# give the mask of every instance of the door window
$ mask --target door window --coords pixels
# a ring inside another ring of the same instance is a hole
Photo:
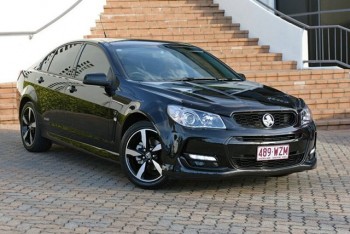
[[[77,65],[76,71],[75,75],[77,80],[83,80],[85,75],[87,74],[98,73],[102,73],[108,76],[110,71],[110,65],[106,56],[102,50],[96,46],[91,45],[87,44],[84,49]]]
[[[73,71],[72,69],[73,65],[81,46],[81,43],[76,43],[72,44],[68,44],[63,46],[59,48],[55,51],[54,56],[48,70],[51,73],[57,74],[63,76],[71,76]]]
[[[48,69],[50,65],[52,59],[55,54],[55,52],[51,52],[53,53],[48,54],[45,58],[41,63],[41,67],[40,70],[44,71],[48,71]]]

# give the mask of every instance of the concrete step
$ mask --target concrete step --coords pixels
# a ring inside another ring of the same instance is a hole
[[[12,92],[1,93],[1,90],[0,93],[0,103],[7,103],[16,104],[16,100],[17,100],[16,98],[17,96],[13,89],[9,90]]]
[[[263,61],[251,62],[239,62],[227,60],[224,60],[224,62],[237,72],[244,73],[248,70],[257,70],[262,71],[274,69],[279,70],[292,70],[296,69],[297,62],[293,61],[269,61],[261,62]]]
[[[142,13],[146,12],[151,14],[160,13],[179,13],[179,8],[181,8],[181,13],[219,13],[224,14],[224,10],[220,10],[217,5],[210,5],[198,7],[198,6],[187,4],[176,4],[171,5],[163,6],[160,4],[159,6],[149,5],[141,5],[119,6],[114,6],[109,4],[104,6],[104,12],[108,14],[111,13]]]
[[[324,119],[315,121],[317,126],[317,129],[320,130],[337,130],[346,129],[350,129],[350,118],[340,118],[336,119]]]
[[[217,43],[216,40],[228,41],[232,39],[237,39],[232,37],[232,35],[209,35],[209,34],[204,36],[200,35],[192,36],[194,35],[180,35],[176,34],[172,35],[143,35],[145,34],[139,35],[131,35],[127,34],[121,35],[114,32],[111,34],[107,34],[107,38],[118,38],[139,39],[144,39],[148,40],[149,39],[153,40],[172,41],[185,42],[194,40],[198,40],[202,38],[207,38],[208,41],[213,43]],[[104,34],[94,34],[93,35],[89,35],[85,38],[104,38]],[[238,41],[237,42],[245,43],[248,41]],[[254,41],[250,44],[254,45]]]
[[[156,38],[169,36],[175,38],[179,40],[192,40],[196,38],[206,38],[207,40],[218,39],[244,38],[247,38],[249,32],[244,30],[230,31],[214,31],[209,29],[193,28],[183,28],[185,29],[178,28],[176,29],[172,28],[167,29],[148,29],[126,30],[112,30],[104,29],[106,30],[99,29],[95,29],[91,30],[92,34],[99,35],[104,35],[106,32],[107,37],[118,38]]]
[[[313,90],[311,86],[311,88],[307,90],[292,90],[291,87],[285,87],[280,89],[292,95],[308,100],[323,99],[338,98],[346,96],[350,92],[350,88],[334,88],[336,89],[329,88],[318,90],[314,88]]]
[[[215,46],[254,46],[258,45],[259,38],[239,38],[223,39],[209,40],[202,38],[192,38],[194,39],[183,41],[200,47],[204,47],[206,46],[210,47]]]
[[[263,53],[249,54],[245,54],[225,53],[227,54],[219,53],[213,53],[215,56],[222,60],[226,62],[236,62],[234,61],[241,62],[257,62],[262,61],[281,61],[282,59],[282,54],[278,53]]]
[[[350,70],[338,69],[317,69],[319,70],[311,69],[295,70],[287,71],[275,69],[276,70],[267,70],[263,71],[257,70],[249,70],[243,71],[247,78],[255,81],[264,83],[268,81],[297,81],[320,80],[324,80],[332,82],[331,80],[337,79],[341,79],[350,80]],[[326,81],[321,81],[324,82]]]
[[[160,0],[154,1],[117,1],[111,1],[107,0],[108,4],[107,3],[106,7],[113,8],[118,8],[139,7],[156,7],[154,8],[162,7],[173,8],[171,7],[177,8],[183,6],[190,6],[198,8],[199,7],[217,7],[218,9],[218,4],[213,3],[213,1],[202,1],[198,0],[196,1],[192,0],[184,1],[179,0],[177,1]]]
[[[129,22],[123,22],[121,25],[112,20],[97,20],[95,27],[91,28],[91,30],[125,30],[146,29],[165,29],[163,30],[171,29],[175,30],[176,29],[202,29],[209,30],[207,29],[218,31],[235,31],[240,30],[240,24],[218,23],[210,23],[206,20],[186,20],[188,19],[181,20],[175,19],[177,20],[165,20],[167,21],[160,20],[155,22],[145,21],[138,22],[136,23],[131,21]]]
[[[103,13],[100,18],[103,22],[106,20],[111,20],[116,23],[131,22],[139,23],[140,22],[154,22],[154,23],[162,21],[164,22],[169,21],[194,21],[198,20],[198,24],[199,23],[204,21],[210,24],[212,23],[214,24],[223,23],[228,24],[232,23],[232,17],[223,15],[213,15],[179,14],[166,14],[168,15],[160,14],[137,14],[133,13],[125,14],[120,14],[116,13],[110,14]]]
[[[0,124],[17,124],[18,122],[17,99],[17,94],[16,83],[1,83],[0,86]]]
[[[17,104],[15,103],[0,103],[1,116],[2,115],[10,115],[17,114],[18,110],[17,112]]]
[[[219,10],[221,9],[209,7],[205,8],[204,7],[199,9],[197,8],[195,9],[190,6],[184,6],[186,5],[182,6],[177,7],[179,8],[172,7],[173,8],[161,7],[140,7],[118,8],[111,8],[105,7],[104,12],[106,14],[135,14],[135,15],[147,13],[149,15],[162,14],[164,15],[171,14],[175,15],[180,18],[186,18],[189,13],[189,15],[206,16],[224,16],[224,10]],[[178,10],[181,8],[181,11]]]
[[[212,0],[155,0],[155,2],[161,1],[165,1],[170,3],[171,2],[185,2],[191,4],[189,3],[194,3],[199,5],[204,4],[211,3],[214,1]],[[150,0],[107,0],[107,4],[115,2],[122,2],[127,4],[128,3],[133,4],[131,3],[140,2],[150,2]]]
[[[259,38],[232,38],[228,39],[224,38],[219,38],[214,40],[210,40],[197,37],[198,38],[193,38],[185,40],[181,40],[181,42],[189,43],[199,47],[208,47],[219,46],[217,47],[226,46],[254,46],[258,45]],[[145,36],[143,37],[139,37],[139,39],[143,39],[142,38],[146,39],[165,40],[170,40],[171,36],[164,36],[153,37]],[[93,33],[89,35],[84,36],[86,37],[84,38],[105,38],[104,34],[99,34]]]
[[[304,90],[311,90],[315,92],[328,89],[333,89],[331,90],[340,89],[349,89],[350,87],[350,80],[344,79],[336,79],[330,80],[321,79],[317,80],[313,80],[295,81],[291,80],[281,81],[276,80],[276,81],[272,80],[264,82],[265,83],[277,88],[283,89],[283,88],[287,87],[291,90],[295,90],[299,91]]]
[[[7,93],[12,93],[15,89],[16,91],[16,83],[0,83],[0,94]]]
[[[236,54],[252,54],[265,53],[269,53],[270,46],[266,45],[258,45],[252,46],[246,45],[248,46],[207,46],[201,47],[207,51],[209,51],[213,54],[217,56],[220,56],[221,54],[225,55]]]
[[[316,120],[324,120],[341,119],[350,119],[350,116],[349,109],[315,109],[317,110],[312,110],[313,118]]]
[[[312,99],[307,101],[307,103],[312,110],[331,109],[341,109],[350,110],[350,94],[347,94],[347,96],[331,98],[324,99],[320,98],[319,99],[315,98]]]
[[[15,124],[19,124],[18,116],[16,115],[8,115],[0,114],[0,125],[6,125]]]

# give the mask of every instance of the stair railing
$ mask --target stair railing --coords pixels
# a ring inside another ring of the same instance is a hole
[[[39,33],[53,24],[59,20],[71,11],[84,0],[77,0],[77,1],[59,15],[44,25],[38,29],[33,31],[22,31],[4,32],[0,32],[0,36],[29,36],[29,40],[30,38],[31,40],[34,35]]]
[[[311,56],[309,53],[309,59],[303,61],[303,63],[314,64],[318,65],[327,64],[336,64],[342,67],[350,68],[349,53],[350,33],[350,29],[344,27],[339,25],[330,25],[310,26],[303,23],[273,8],[263,2],[256,0],[257,2],[265,7],[269,10],[274,12],[278,16],[303,29],[308,31],[309,39],[309,50],[314,52]]]

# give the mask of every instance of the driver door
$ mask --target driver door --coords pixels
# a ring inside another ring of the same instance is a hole
[[[92,85],[87,85],[83,83],[84,76],[87,74],[98,73],[102,73],[113,79],[112,70],[108,60],[101,48],[91,44],[86,44],[84,47],[76,65],[74,78],[70,78],[68,81],[68,86],[65,92],[69,99],[68,104],[70,125],[69,128],[69,138],[82,143],[97,147],[110,149],[113,141],[113,122],[114,112],[110,109],[111,97],[105,89],[105,87]]]

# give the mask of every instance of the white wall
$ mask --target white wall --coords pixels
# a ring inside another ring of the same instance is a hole
[[[214,0],[214,2],[219,4],[220,8],[225,10],[225,14],[232,17],[233,21],[241,24],[241,29],[245,30],[249,30],[249,37],[256,37],[260,39],[259,42],[260,45],[270,45],[270,51],[283,53],[283,60],[293,60],[298,62],[298,67],[299,69],[304,67],[303,60],[308,60],[308,50],[307,31],[297,27],[278,17],[268,10],[253,0]],[[265,3],[272,4],[270,0],[265,0]]]
[[[0,62],[1,66],[0,83],[16,81],[20,70],[27,68],[43,57],[45,55],[60,44],[71,40],[82,39],[84,35],[90,34],[90,28],[95,25],[95,20],[99,18],[99,15],[103,10],[106,0],[84,0],[70,12],[54,24],[37,34],[30,40],[28,36],[0,36]],[[31,31],[35,31],[62,13],[78,0],[12,0],[2,2],[0,10],[0,32]]]

